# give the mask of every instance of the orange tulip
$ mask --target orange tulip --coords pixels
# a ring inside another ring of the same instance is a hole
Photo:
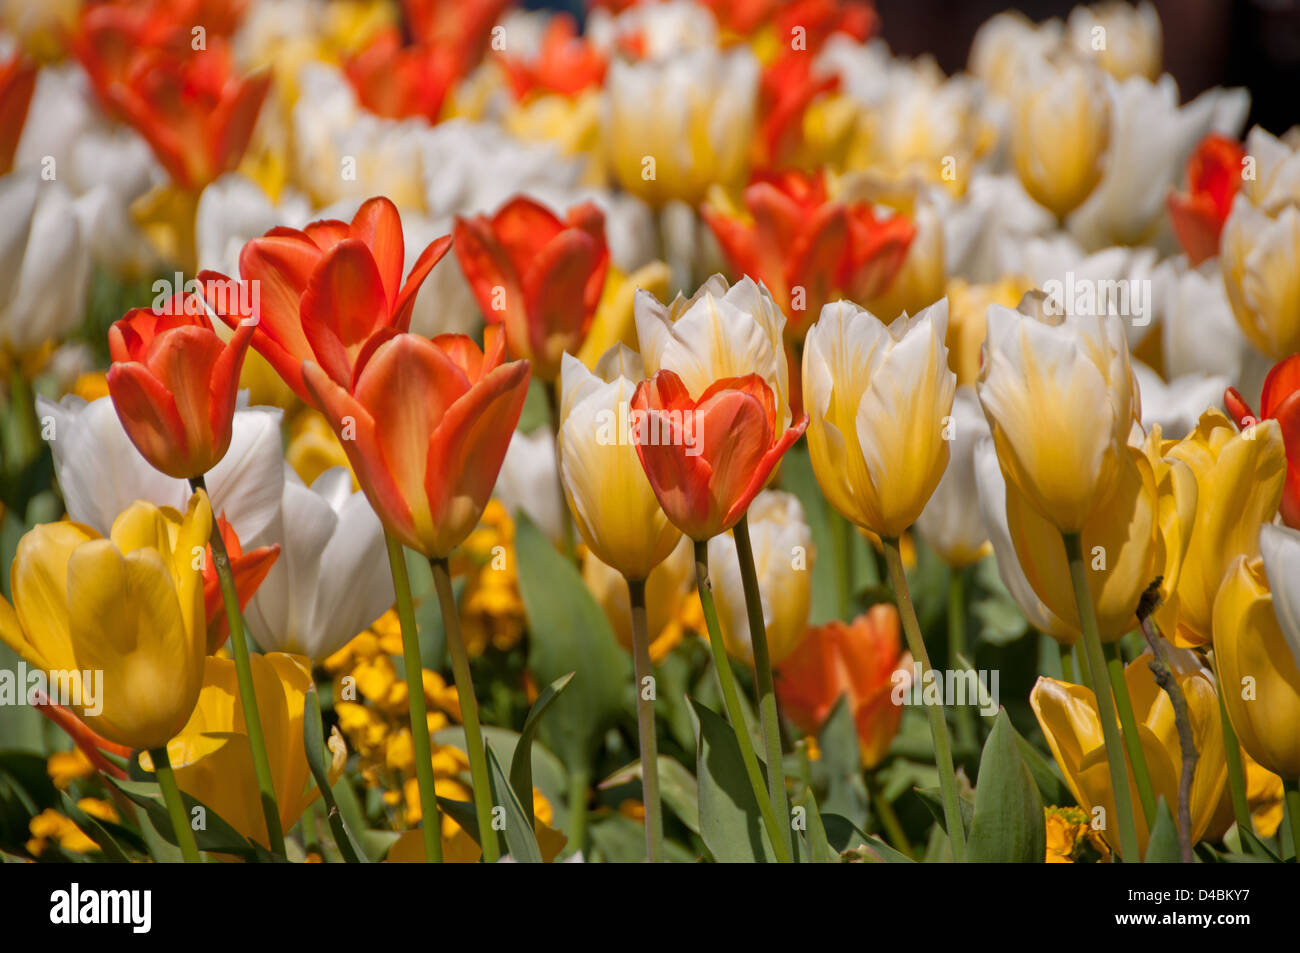
[[[764,69],[760,76],[759,111],[761,116],[760,131],[755,143],[755,164],[779,167],[798,165],[799,148],[804,144],[804,115],[818,95],[839,91],[840,79],[835,75],[814,75],[812,57],[806,52],[793,50],[785,53]]]
[[[531,60],[503,56],[500,61],[515,99],[521,101],[534,92],[555,92],[570,98],[591,87],[598,87],[602,84],[607,65],[606,57],[590,43],[578,36],[576,23],[569,14],[559,13],[553,16],[542,36],[537,55]]]
[[[494,216],[479,215],[456,219],[454,230],[456,255],[487,322],[504,324],[506,342],[512,356],[529,360],[539,378],[550,382],[558,376],[563,352],[575,353],[585,339],[602,292],[610,257],[604,236],[604,214],[590,202],[571,207],[563,220],[535,201],[519,195],[505,204]]]
[[[336,384],[349,389],[354,381],[355,369],[368,341],[379,334],[371,346],[395,332],[407,331],[418,291],[426,277],[450,247],[450,236],[441,236],[423,250],[403,284],[404,242],[399,212],[389,198],[375,197],[363,203],[350,224],[335,220],[316,221],[302,230],[278,227],[245,245],[239,258],[243,287],[220,273],[202,272],[199,276],[211,307],[232,328],[251,315],[257,322],[252,344],[296,394],[310,404],[313,399],[302,381],[303,361],[316,362]]]
[[[446,96],[463,74],[460,52],[454,49],[426,44],[404,46],[397,28],[388,28],[379,32],[361,52],[346,61],[344,71],[361,104],[372,113],[390,119],[421,117],[434,124],[439,120]]]
[[[743,195],[750,216],[746,219],[706,204],[701,211],[735,270],[763,282],[786,314],[792,316],[786,332],[799,338],[826,303],[844,296],[854,300],[871,300],[886,291],[903,262],[915,233],[915,226],[903,216],[878,219],[869,202],[847,204],[829,199],[823,174],[794,171],[756,174]]]
[[[34,90],[37,71],[36,66],[19,54],[15,54],[0,66],[0,175],[6,174],[11,170]]]
[[[411,35],[418,42],[458,51],[464,72],[469,72],[481,62],[488,49],[494,25],[510,5],[510,0],[403,0],[403,10]]]
[[[1242,162],[1246,152],[1240,143],[1221,135],[1212,133],[1202,140],[1188,162],[1186,172],[1187,192],[1170,192],[1167,201],[1175,233],[1193,266],[1218,255],[1220,235],[1242,181]]]
[[[244,609],[263,581],[280,553],[280,544],[255,548],[245,553],[236,532],[223,514],[217,522],[229,557],[240,610]],[[207,654],[215,654],[229,637],[229,626],[213,555],[209,544],[203,565],[204,600],[207,625]]]
[[[217,335],[198,296],[177,294],[163,311],[135,308],[110,328],[108,338],[113,363],[106,376],[107,387],[123,427],[140,453],[159,471],[184,480],[202,476],[224,457],[230,443],[239,374],[253,331],[253,325],[240,323],[226,343]]]
[[[1255,416],[1249,405],[1235,388],[1229,388],[1224,395],[1224,406],[1242,431],[1264,419],[1277,419],[1282,433],[1287,460],[1287,471],[1279,512],[1283,522],[1294,528],[1300,528],[1300,355],[1293,355],[1279,362],[1269,371],[1262,388],[1259,417]]]
[[[805,413],[782,433],[778,433],[775,399],[764,379],[756,374],[719,380],[706,389],[698,401],[692,399],[681,379],[670,370],[660,370],[653,378],[638,385],[632,397],[629,432],[653,491],[671,522],[697,542],[725,532],[739,521],[785,452],[802,434],[809,420]]]
[[[873,768],[883,759],[897,731],[903,708],[892,700],[895,686],[911,682],[912,655],[901,650],[900,619],[897,609],[890,603],[879,603],[848,624],[838,620],[810,629],[798,648],[777,669],[776,691],[783,711],[804,734],[817,734],[840,696],[845,696],[856,725],[864,767]]]
[[[407,546],[429,557],[445,557],[474,529],[490,497],[528,390],[529,368],[526,360],[502,364],[504,345],[499,334],[491,333],[484,353],[465,335],[442,335],[431,340],[412,334],[394,334],[361,358],[351,392],[312,361],[303,363],[304,384],[339,436],[364,493],[388,530]]]

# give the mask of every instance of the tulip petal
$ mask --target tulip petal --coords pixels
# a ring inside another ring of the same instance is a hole
[[[382,280],[382,288],[386,297],[385,315],[393,311],[402,282],[405,249],[400,217],[396,206],[388,198],[380,196],[365,201],[352,220],[351,235],[362,241],[369,250]]]
[[[360,240],[351,238],[338,243],[323,256],[301,297],[301,327],[318,364],[340,385],[350,387],[354,362],[362,345],[371,334],[388,321],[388,304],[382,276],[369,248]]]

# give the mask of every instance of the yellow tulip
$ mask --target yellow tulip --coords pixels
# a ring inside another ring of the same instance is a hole
[[[947,300],[943,299],[913,317],[905,314],[888,325],[846,300],[826,305],[806,338],[803,357],[803,399],[809,416],[808,439],[812,465],[819,484],[833,506],[856,525],[886,537],[898,537],[916,521],[947,468],[951,448],[943,433],[955,399],[955,375],[948,369],[946,344]]]
[[[1136,611],[1140,597],[1151,582],[1160,576],[1162,600],[1168,597],[1179,578],[1197,510],[1197,484],[1190,467],[1181,461],[1159,457],[1160,433],[1158,426],[1142,447],[1126,447],[1112,492],[1094,511],[1081,530],[1082,546],[1099,634],[1104,641],[1114,641],[1137,626]],[[1008,482],[1006,493],[1008,528],[1027,581],[1050,612],[1064,623],[1065,633],[1051,633],[1065,644],[1073,644],[1082,631],[1071,581],[1065,547],[1060,532],[1033,508],[1025,496]]]
[[[1300,257],[1300,208],[1291,203],[1273,213],[1251,203],[1245,194],[1238,194],[1221,233],[1219,262],[1231,308],[1241,330],[1253,345],[1276,361],[1300,350],[1300,272],[1294,265]]]
[[[1228,716],[1242,746],[1261,766],[1289,781],[1300,779],[1300,733],[1295,729],[1300,722],[1300,671],[1275,616],[1273,601],[1261,560],[1238,556],[1229,565],[1213,607],[1214,658]]]
[[[1117,317],[1051,313],[1040,299],[1044,314],[1027,314],[997,305],[989,305],[985,357],[977,389],[994,438],[998,457],[1009,487],[1014,486],[1042,516],[1064,534],[1081,530],[1100,503],[1111,495],[1127,452],[1127,438],[1140,415],[1123,326]]]
[[[207,657],[198,702],[183,729],[166,747],[180,789],[201,801],[243,835],[267,848],[266,826],[247,736],[233,659]],[[255,654],[250,655],[255,691],[282,829],[288,832],[319,793],[309,784],[310,774],[303,741],[304,699],[312,684],[310,666],[305,658],[281,653]],[[331,754],[339,771],[346,756],[341,737],[331,740]],[[146,771],[153,768],[146,752],[141,758]]]
[[[959,278],[949,279],[945,292],[949,302],[949,324],[947,338],[949,353],[949,365],[956,375],[958,386],[975,386],[979,376],[982,346],[987,333],[986,314],[989,305],[996,303],[1013,309],[1033,286],[1027,279],[1016,276],[1007,276],[994,283],[973,284]]]
[[[606,353],[592,372],[573,356],[565,354],[562,361],[560,423],[558,438],[561,476],[569,506],[582,539],[599,558],[631,579],[642,580],[673,551],[681,534],[663,512],[638,457],[630,430],[630,400],[642,376],[640,357],[620,344]]]
[[[601,357],[615,344],[622,344],[633,350],[638,348],[637,332],[634,314],[634,302],[637,290],[643,290],[661,300],[668,298],[672,272],[663,261],[653,261],[626,276],[614,263],[610,265],[601,297],[586,338],[577,353],[578,358],[589,368],[594,368]]]
[[[683,536],[668,557],[652,569],[646,581],[647,632],[650,640],[649,653],[652,663],[659,664],[679,644],[687,628],[703,629],[702,612],[695,590],[695,566],[692,540]],[[589,552],[581,564],[584,583],[602,609],[620,645],[630,653],[633,648],[630,597],[624,576]]]
[[[1011,114],[1010,147],[1015,169],[1026,192],[1061,219],[1081,204],[1100,181],[1109,142],[1110,104],[1103,73],[1095,66],[1072,58],[1040,57],[1021,61],[1028,67],[1011,92],[1010,106]]]
[[[157,748],[182,730],[198,698],[207,646],[201,562],[213,521],[206,494],[192,495],[185,516],[138,501],[117,517],[107,540],[82,523],[62,522],[37,526],[20,540],[11,571],[14,606],[0,598],[0,638],[30,664],[47,671],[70,673],[82,704],[72,706],[92,730],[112,741],[134,748]],[[84,673],[93,673],[90,685],[83,685]]]
[[[1180,441],[1166,444],[1162,450],[1167,457],[1185,462],[1195,475],[1198,488],[1195,520],[1178,582],[1156,617],[1162,628],[1179,646],[1202,645],[1210,642],[1213,605],[1228,566],[1236,556],[1258,556],[1260,527],[1277,512],[1285,479],[1286,465],[1284,445],[1277,421],[1265,420],[1240,434],[1221,411],[1209,410],[1201,417],[1195,430]]]
[[[597,152],[601,144],[601,97],[599,89],[591,88],[573,97],[557,94],[544,94],[533,96],[511,107],[503,118],[503,125],[508,131],[524,140],[553,142],[562,155],[583,157]],[[603,165],[596,170],[588,171],[588,179],[599,185],[598,173],[603,173]]]
[[[1030,704],[1074,799],[1101,825],[1101,832],[1113,850],[1119,848],[1114,799],[1094,692],[1084,687],[1040,676],[1031,693]],[[1227,779],[1222,729],[1213,681],[1200,668],[1174,672],[1184,695],[1198,755],[1189,800],[1193,843],[1202,838],[1214,817]],[[1172,703],[1156,682],[1148,664],[1151,655],[1144,654],[1127,665],[1124,676],[1132,701],[1143,753],[1150,772],[1154,792],[1176,813],[1182,761]],[[1145,852],[1149,831],[1139,810],[1136,819],[1139,849]],[[1129,781],[1134,804],[1138,799],[1130,768]]]

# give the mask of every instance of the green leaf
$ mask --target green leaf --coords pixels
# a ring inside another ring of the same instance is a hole
[[[126,863],[130,861],[124,850],[97,819],[81,810],[72,798],[63,792],[63,812],[89,837],[99,846],[105,860],[116,863]]]
[[[811,788],[805,787],[796,804],[804,809],[806,822],[806,837],[808,849],[813,863],[826,863],[839,862],[838,854],[831,849],[814,793]]]
[[[524,515],[516,523],[516,548],[519,584],[529,627],[529,669],[540,682],[551,683],[571,672],[577,677],[562,697],[554,701],[540,732],[548,747],[559,756],[571,771],[591,764],[605,734],[631,707],[631,668],[628,654],[620,648],[604,614],[590,594],[573,563],[560,554],[538,528]]]
[[[195,841],[199,850],[231,854],[250,861],[273,861],[280,860],[259,845],[249,841],[215,811],[202,802],[181,790],[181,796],[187,818],[193,818],[195,807],[203,808],[204,829],[194,830]],[[150,781],[107,779],[134,803],[144,808],[157,831],[169,844],[176,845],[174,830],[158,784]]]
[[[504,837],[508,851],[514,860],[521,863],[542,863],[541,852],[536,840],[532,822],[528,817],[520,800],[509,782],[491,745],[485,744],[490,774],[490,781],[494,806],[505,808],[505,822]]]
[[[1156,813],[1156,821],[1151,831],[1144,860],[1147,863],[1179,863],[1181,859],[1181,851],[1177,826],[1167,802],[1163,796],[1159,796]]]
[[[533,799],[532,766],[531,750],[534,737],[543,716],[551,705],[561,694],[575,675],[571,672],[550,683],[538,697],[530,709],[511,758],[510,783],[523,805],[530,825],[535,817]]]
[[[345,861],[349,863],[369,863],[369,857],[352,833],[339,810],[330,785],[325,760],[326,749],[324,741],[318,694],[314,685],[305,695],[303,731],[305,751],[310,770],[327,808],[327,818],[337,846]]]
[[[700,836],[717,862],[775,862],[775,855],[767,839],[759,807],[745,769],[736,735],[731,726],[721,717],[700,703],[691,701],[698,723],[697,771]]]
[[[865,816],[867,796],[862,777],[861,752],[857,731],[846,696],[841,696],[834,704],[818,736],[818,745],[821,755],[818,765],[819,772],[824,774],[826,786],[823,807],[828,811],[852,818]]]
[[[800,500],[815,551],[824,557],[812,562],[810,625],[816,625],[831,621],[839,616],[837,585],[835,575],[836,567],[832,557],[835,551],[830,527],[827,503],[817,483],[806,448],[802,444],[790,449],[783,459],[781,469],[781,483],[783,488],[792,493]]]
[[[1016,733],[1005,711],[1000,711],[984,747],[980,763],[974,810],[967,847],[967,860],[982,862],[1044,862],[1046,849],[1045,819],[1042,800],[1033,777],[1020,755],[1015,739]]]
[[[821,813],[821,820],[831,849],[841,853],[864,844],[883,861],[889,863],[913,863],[914,861],[875,837],[865,833],[845,817],[832,813]]]
[[[944,810],[941,788],[935,787],[918,787],[914,789],[915,794],[919,797],[930,811],[946,836],[947,832],[946,814]],[[964,825],[968,834],[972,823],[975,804],[974,800],[968,792],[958,791],[958,804]]]
[[[693,833],[699,834],[698,787],[696,780],[684,766],[669,756],[661,754],[657,758],[661,799]],[[617,771],[599,784],[598,788],[602,790],[619,786],[641,778],[643,773],[639,759]]]

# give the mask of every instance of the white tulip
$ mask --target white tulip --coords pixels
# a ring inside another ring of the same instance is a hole
[[[1285,205],[1300,202],[1300,154],[1294,134],[1282,139],[1272,135],[1258,125],[1250,130],[1245,142],[1245,150],[1253,169],[1243,163],[1242,192],[1251,203],[1271,213],[1275,212]],[[1253,171],[1253,175],[1244,175],[1248,171]]]
[[[916,529],[949,565],[960,568],[976,562],[987,552],[989,535],[979,508],[971,505],[975,492],[974,451],[978,440],[990,433],[974,387],[964,386],[956,390],[949,425],[945,427],[945,437],[949,439],[951,451],[947,468],[916,523]]]
[[[1216,375],[1192,374],[1174,378],[1167,385],[1155,371],[1144,364],[1134,361],[1131,367],[1140,387],[1143,430],[1148,431],[1158,423],[1165,439],[1180,439],[1195,429],[1202,413],[1209,408],[1222,409],[1223,394],[1231,382],[1226,376]]]
[[[278,203],[272,202],[258,184],[237,172],[230,172],[221,176],[203,189],[198,202],[195,225],[197,256],[200,270],[209,269],[233,276],[239,274],[239,255],[245,243],[278,226],[300,228],[319,216],[315,215],[305,197],[291,192],[285,194]]]
[[[512,435],[493,493],[512,513],[523,511],[551,540],[558,540],[562,536],[563,528],[557,460],[554,439],[548,426],[541,426],[528,435],[518,430]]]
[[[1272,597],[1273,607],[1281,630],[1294,657],[1296,665],[1300,667],[1300,532],[1292,528],[1274,524],[1265,524],[1261,529],[1259,545]]]
[[[1095,57],[1100,65],[1119,81],[1135,75],[1154,80],[1160,75],[1162,62],[1162,32],[1160,18],[1151,3],[1146,0],[1136,7],[1124,2],[1105,2],[1090,6],[1078,6],[1071,10],[1066,25],[1072,44],[1081,55]]]

